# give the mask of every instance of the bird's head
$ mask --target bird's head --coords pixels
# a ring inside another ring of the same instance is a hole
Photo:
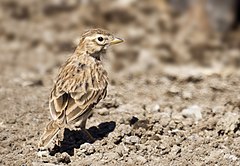
[[[100,56],[101,54],[102,53],[106,51],[106,50],[109,46],[123,42],[123,40],[119,38],[116,37],[107,31],[106,30],[98,29],[93,29],[86,31],[82,36],[79,44],[79,48],[87,52],[87,53],[95,56]],[[97,58],[99,57],[95,57]]]

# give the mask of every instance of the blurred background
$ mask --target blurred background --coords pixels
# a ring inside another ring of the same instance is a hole
[[[64,61],[69,54],[73,52],[81,35],[86,29],[93,28],[104,28],[125,39],[125,43],[112,49],[109,57],[113,71],[120,71],[126,69],[127,71],[144,72],[151,67],[161,70],[163,65],[189,65],[209,67],[219,70],[225,67],[238,68],[240,64],[239,38],[240,34],[239,27],[240,14],[239,10],[240,6],[238,0],[225,0],[220,2],[216,0],[150,0],[146,1],[142,0],[88,0],[54,0],[44,1],[26,0],[22,1],[12,0],[1,0],[0,5],[0,32],[1,36],[0,41],[0,72],[2,76],[4,72],[10,74],[14,74],[8,70],[18,69],[17,73],[26,71],[41,75],[51,72]]]

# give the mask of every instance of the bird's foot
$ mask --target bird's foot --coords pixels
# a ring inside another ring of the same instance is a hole
[[[90,143],[92,143],[96,141],[96,138],[93,137],[87,130],[88,129],[82,129],[82,130],[84,134],[87,138]]]

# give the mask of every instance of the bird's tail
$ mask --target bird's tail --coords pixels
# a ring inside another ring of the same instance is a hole
[[[43,134],[40,139],[40,141],[38,145],[38,147],[42,149],[43,148],[44,150],[55,137],[58,134],[62,127],[63,126],[59,125],[59,121],[55,120],[51,120],[53,121],[50,121],[48,125],[47,125]]]

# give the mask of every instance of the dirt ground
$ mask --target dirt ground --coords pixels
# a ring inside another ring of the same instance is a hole
[[[0,0],[0,7],[0,141],[0,165],[29,165],[38,166],[71,165],[75,166],[84,165],[124,165],[128,166],[135,165],[240,165],[240,54],[239,39],[240,35],[238,31],[222,34],[215,33],[203,28],[195,28],[194,19],[190,19],[188,14],[179,16],[159,1],[124,1],[120,0],[114,1],[107,0],[101,1],[53,0],[49,1],[13,0]],[[46,124],[50,119],[48,104],[48,97],[59,67],[74,50],[80,35],[87,29],[92,27],[99,27],[104,28],[125,39],[125,43],[111,48],[104,60],[109,73],[110,83],[107,97],[97,105],[93,114],[87,122],[87,128],[97,140],[93,143],[88,143],[80,131],[66,129],[61,147],[55,147],[46,152],[38,151],[37,144]]]

